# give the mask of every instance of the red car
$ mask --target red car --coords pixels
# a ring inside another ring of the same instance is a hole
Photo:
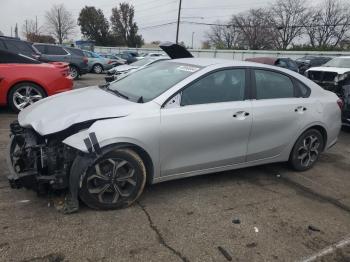
[[[37,101],[45,97],[57,94],[65,91],[72,90],[73,85],[73,81],[69,74],[69,68],[68,64],[59,62],[51,63],[42,63],[31,58],[6,51],[0,50],[0,106],[10,106],[14,111],[18,112]]]

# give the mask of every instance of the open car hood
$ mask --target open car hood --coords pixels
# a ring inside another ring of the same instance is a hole
[[[164,42],[159,45],[160,48],[172,59],[188,58],[192,58],[193,56],[186,48],[180,45],[174,43],[168,42]]]
[[[350,68],[346,68],[330,67],[313,67],[308,70],[307,69],[307,73],[309,71],[315,71],[330,72],[334,72],[339,74],[343,74],[349,72],[350,72]]]
[[[18,117],[20,125],[24,127],[30,127],[32,128],[41,135],[47,135],[62,131],[76,124],[92,120],[111,118],[124,117],[128,115],[132,112],[137,109],[139,104],[131,102],[106,91],[96,86],[94,86],[66,92],[43,99],[28,107],[21,111]]]

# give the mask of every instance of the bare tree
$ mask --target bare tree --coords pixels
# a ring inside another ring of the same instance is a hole
[[[350,5],[346,3],[339,0],[325,0],[323,4],[314,8],[310,9],[309,14],[309,19],[305,23],[305,28],[310,41],[311,47],[337,47],[340,43],[350,39]]]
[[[238,42],[240,46],[246,48],[255,50],[262,49],[271,49],[273,46],[273,32],[268,24],[268,12],[263,9],[252,9],[247,12],[239,14],[234,16],[232,20],[239,33]]]
[[[36,20],[25,20],[25,22],[22,27],[22,33],[28,40],[28,35],[40,35],[41,33],[41,26],[39,26]]]
[[[206,38],[211,46],[214,46],[219,49],[231,49],[237,46],[238,32],[237,27],[232,24],[232,22],[229,24],[225,25],[220,22],[221,21],[216,21],[216,25],[211,26],[210,30],[206,34]]]
[[[268,19],[270,25],[274,32],[274,40],[275,48],[280,49],[287,49],[294,40],[302,35],[304,30],[303,26],[304,22],[308,15],[307,8],[305,5],[306,0],[277,0],[271,7],[268,11],[269,12]]]
[[[47,29],[48,33],[52,35],[57,39],[60,44],[62,44],[63,40],[67,40],[69,36],[74,34],[74,30],[76,26],[76,22],[73,18],[72,14],[67,10],[63,4],[59,5],[54,5],[51,9],[50,11],[46,12],[46,19]]]

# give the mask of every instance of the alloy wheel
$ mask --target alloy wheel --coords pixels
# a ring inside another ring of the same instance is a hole
[[[42,99],[44,97],[43,96],[40,91],[38,91],[35,87],[31,86],[27,85],[29,86],[23,86],[17,89],[13,95],[13,103],[17,109],[21,111],[22,110],[26,107]]]
[[[103,69],[100,65],[95,65],[93,69],[94,73],[98,74],[102,73]]]
[[[76,79],[79,75],[77,68],[76,68],[72,66],[69,70],[70,70],[70,76],[74,79]]]
[[[87,189],[89,193],[98,201],[103,204],[114,204],[118,202],[121,198],[127,198],[135,191],[137,182],[136,179],[135,170],[132,166],[128,161],[121,159],[117,159],[109,158],[95,164],[94,169],[92,173],[87,179]]]
[[[304,138],[302,145],[298,148],[297,153],[297,158],[300,162],[301,166],[308,167],[310,166],[317,160],[319,153],[320,142],[317,136],[313,135],[311,135]]]

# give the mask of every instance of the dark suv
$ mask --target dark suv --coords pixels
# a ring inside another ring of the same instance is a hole
[[[70,68],[70,72],[71,76],[75,79],[84,74],[88,73],[88,60],[81,49],[74,48],[70,47],[66,47],[55,45],[50,44],[34,43],[33,45],[36,50],[41,53],[40,61],[47,62],[65,62],[69,64]]]
[[[21,40],[17,38],[2,36],[0,36],[0,50],[3,50],[18,54],[20,54],[33,58],[38,59],[41,55],[33,48],[31,43],[24,41]]]

